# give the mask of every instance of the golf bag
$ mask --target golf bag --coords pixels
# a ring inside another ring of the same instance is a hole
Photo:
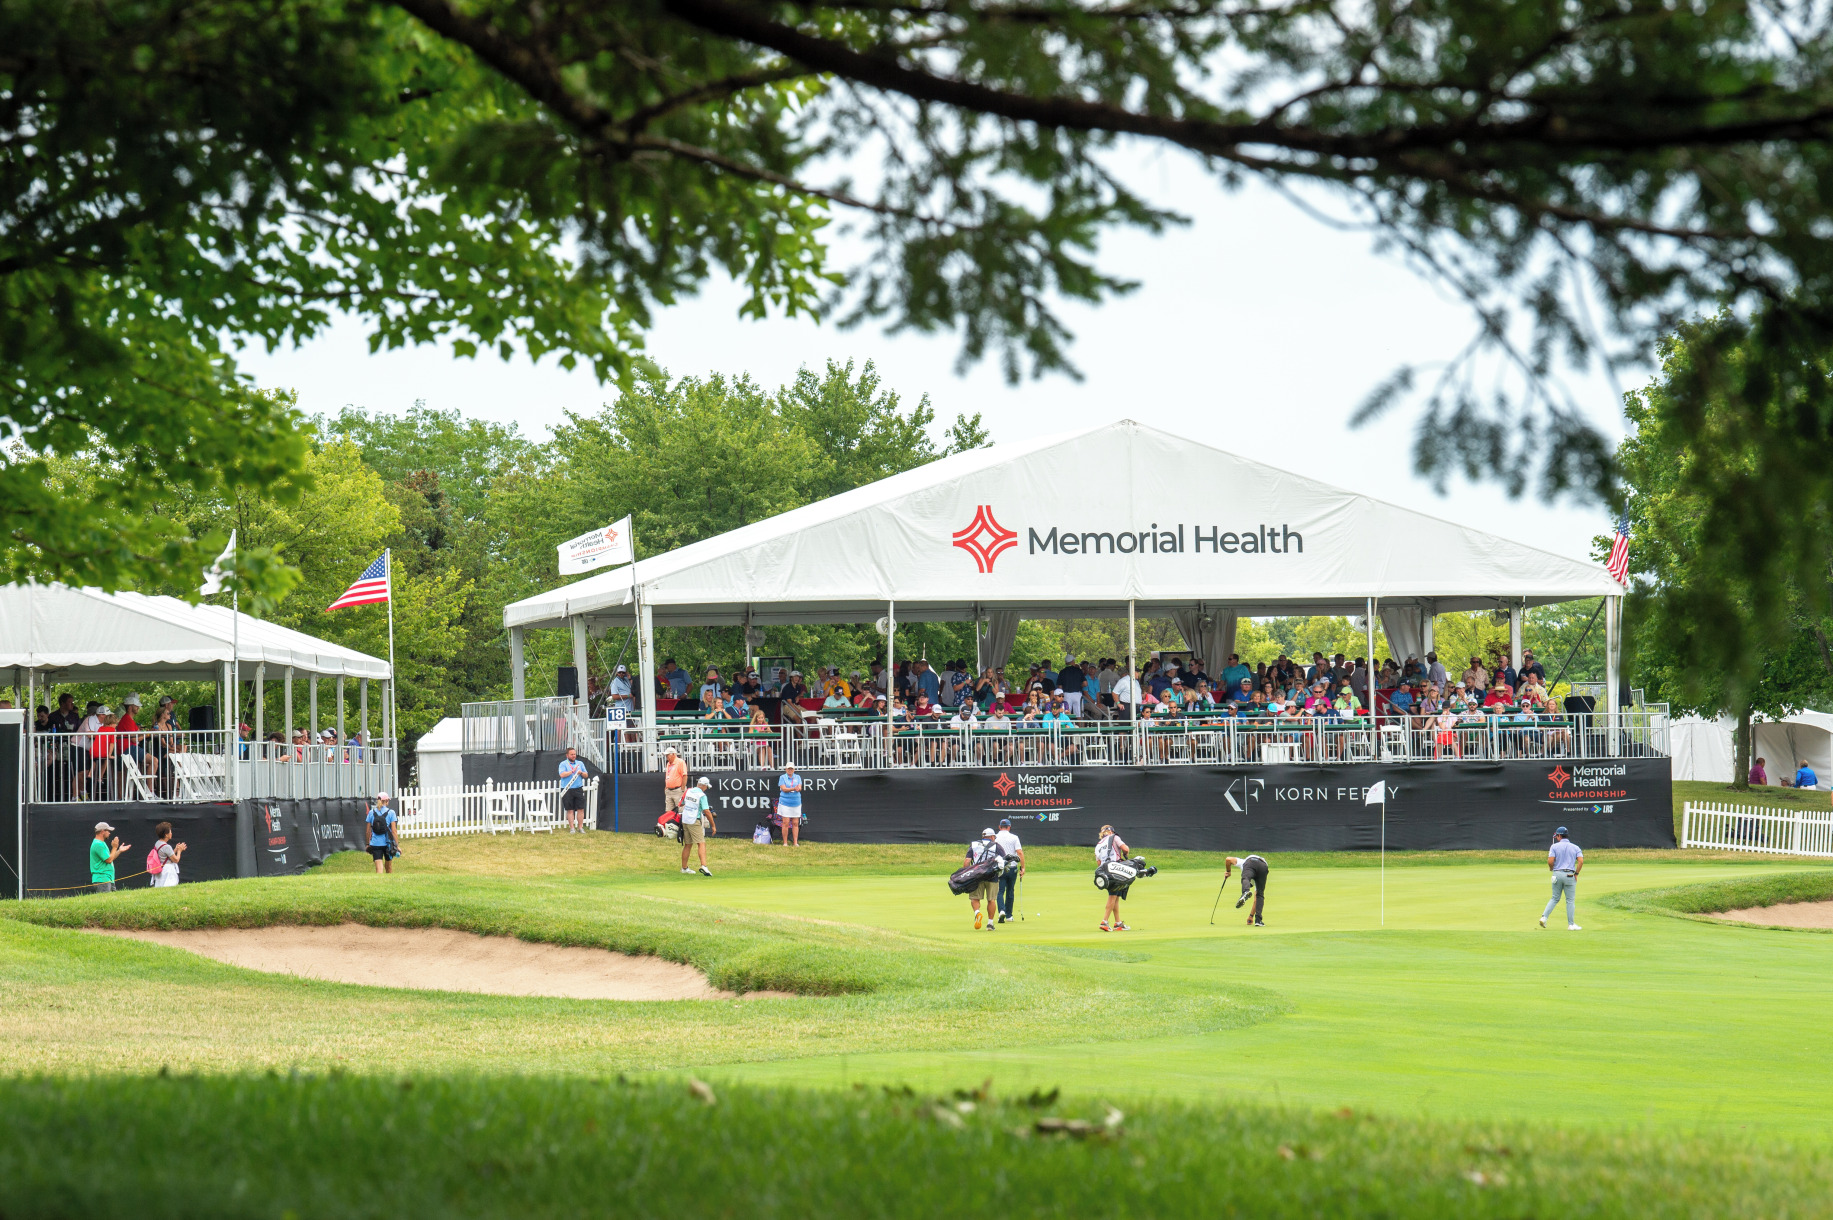
[[[1132,883],[1139,878],[1154,876],[1158,870],[1141,858],[1130,859],[1116,859],[1098,866],[1094,875],[1094,883],[1097,888],[1119,897],[1125,897]]]
[[[969,892],[982,883],[996,881],[1003,873],[1006,862],[1004,856],[990,855],[976,863],[966,866],[952,874],[947,881],[952,893],[958,896]]]
[[[656,830],[657,835],[671,841],[678,841],[680,833],[680,819],[679,814],[671,810],[666,812],[658,818]]]

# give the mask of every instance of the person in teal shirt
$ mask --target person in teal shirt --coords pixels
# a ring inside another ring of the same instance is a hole
[[[119,843],[118,838],[107,839],[115,829],[107,822],[99,822],[95,825],[89,858],[93,892],[111,892],[115,890],[116,872],[114,861],[132,845]]]
[[[1231,693],[1238,689],[1243,680],[1252,680],[1252,670],[1241,662],[1238,654],[1230,654],[1228,659],[1229,663],[1219,675],[1222,689]]]

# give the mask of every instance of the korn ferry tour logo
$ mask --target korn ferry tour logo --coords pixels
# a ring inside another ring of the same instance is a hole
[[[990,506],[985,504],[978,506],[974,517],[967,527],[954,533],[952,545],[972,555],[981,573],[990,573],[998,557],[1006,551],[1017,545],[1017,533],[1000,525]]]

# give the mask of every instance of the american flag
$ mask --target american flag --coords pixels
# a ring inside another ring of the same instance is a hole
[[[1608,573],[1621,584],[1627,584],[1628,553],[1629,543],[1629,523],[1626,512],[1620,518],[1606,565]]]
[[[386,552],[363,571],[354,583],[328,607],[327,611],[363,605],[389,602],[388,557]]]

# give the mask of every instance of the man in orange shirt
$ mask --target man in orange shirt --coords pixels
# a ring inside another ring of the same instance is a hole
[[[686,791],[688,770],[684,760],[680,758],[674,747],[668,747],[665,752],[664,782],[665,786],[665,813],[679,814]]]

